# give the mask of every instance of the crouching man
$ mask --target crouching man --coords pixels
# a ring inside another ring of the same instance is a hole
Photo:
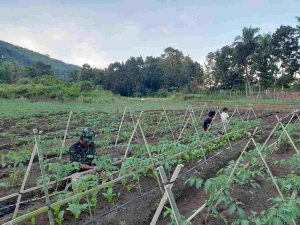
[[[70,161],[73,162],[77,162],[81,163],[81,168],[80,166],[81,171],[84,171],[89,170],[94,168],[93,164],[92,162],[96,155],[95,142],[94,144],[95,136],[94,132],[86,128],[81,132],[79,141],[78,141],[71,146],[69,150],[70,154]]]

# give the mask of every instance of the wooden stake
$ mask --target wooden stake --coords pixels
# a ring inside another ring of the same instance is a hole
[[[48,188],[46,178],[46,174],[44,168],[43,158],[43,154],[41,149],[39,145],[39,141],[36,135],[38,135],[40,134],[37,134],[37,130],[35,128],[33,132],[34,134],[34,136],[36,148],[38,155],[39,163],[42,177],[43,183],[43,187],[46,199],[46,203],[49,210],[48,209],[48,213],[49,221],[50,225],[54,225],[53,215],[52,211],[51,204],[49,196]]]
[[[165,109],[164,109],[160,116],[159,120],[156,127],[154,131],[154,133],[152,137],[153,138],[154,138],[157,130],[162,120],[164,112],[165,112]]]
[[[168,183],[167,177],[165,173],[164,169],[161,165],[158,169],[160,173],[161,177],[162,180],[165,185],[164,184],[165,191],[169,200],[172,210],[175,220],[177,225],[182,225],[181,215],[180,214],[176,204],[175,199],[171,190],[170,184],[166,184]]]
[[[146,139],[145,135],[142,128],[140,124],[140,120],[138,118],[137,123],[138,125],[142,135],[144,143],[150,159],[152,163],[152,166],[155,167],[155,163],[153,159],[152,155],[150,151],[149,146]],[[163,190],[162,185],[158,177],[159,176],[155,176],[157,177],[157,179],[161,192],[161,194],[163,194]]]
[[[65,131],[64,136],[62,143],[62,147],[66,146],[65,145],[65,143],[69,127],[72,114],[72,111],[70,111],[68,119],[67,124]],[[59,159],[62,159],[62,151],[64,150],[61,150],[59,157]]]
[[[155,225],[163,208],[166,203],[168,199],[167,193],[165,191],[162,197],[158,207],[151,221],[150,225]],[[182,167],[184,167],[181,163],[179,166],[178,164],[170,180],[170,189],[172,189],[174,183],[177,178],[180,171]]]
[[[123,112],[121,121],[119,127],[117,136],[114,147],[117,147],[117,145],[120,133],[123,123],[126,112],[126,109],[128,108],[125,107]]]
[[[133,138],[138,126],[138,122],[137,124],[136,122],[132,133],[127,146],[124,156],[124,160],[126,159],[129,149],[130,146]],[[141,111],[139,117],[140,119],[141,115],[142,117],[143,111]]]
[[[13,216],[12,218],[15,219],[18,213],[19,208],[21,200],[22,195],[28,178],[33,162],[34,158],[36,154],[37,148],[35,143],[33,150],[31,154],[31,157],[25,173],[22,184],[20,190],[18,194],[16,206],[14,211]]]

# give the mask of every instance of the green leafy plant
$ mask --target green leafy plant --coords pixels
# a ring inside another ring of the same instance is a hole
[[[190,186],[194,186],[198,189],[202,186],[204,185],[204,179],[194,176],[193,176],[189,178],[185,181],[185,184],[188,184]]]
[[[55,218],[54,218],[56,223],[59,225],[62,225],[63,224],[64,216],[64,212],[65,211],[61,210],[61,206],[59,205],[55,206],[57,207],[53,207],[53,210]]]
[[[67,209],[69,211],[73,214],[76,219],[78,219],[83,211],[87,209],[88,209],[89,205],[85,203],[86,204],[73,203],[69,203],[69,205]]]
[[[36,222],[36,218],[34,217],[32,217],[30,221],[31,225],[36,225],[37,223]]]
[[[106,200],[110,203],[116,198],[120,196],[120,193],[114,193],[112,184],[107,187],[106,192],[104,192],[102,193]]]
[[[271,225],[275,225],[292,224],[292,221],[299,217],[300,215],[300,199],[298,198],[295,199],[291,198],[284,198],[286,199],[278,198],[273,198],[268,201],[272,201],[274,204],[273,206],[265,211],[264,211],[259,214],[254,212],[250,219],[257,225],[265,225],[263,224]]]
[[[177,225],[173,212],[171,208],[165,207],[165,212],[164,210],[163,217],[171,216],[170,217],[172,221],[169,223],[167,224],[170,225]],[[187,221],[186,220],[182,215],[180,215],[181,223],[179,224],[184,225],[191,225],[191,223]]]

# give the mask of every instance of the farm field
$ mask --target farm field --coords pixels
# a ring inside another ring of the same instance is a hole
[[[217,119],[207,132],[202,132],[202,123],[209,110],[218,111],[223,104],[201,102],[196,104],[188,102],[152,101],[109,103],[101,105],[93,104],[79,104],[74,106],[44,103],[24,104],[24,110],[16,109],[16,114],[10,117],[8,109],[1,114],[0,147],[1,164],[0,177],[0,222],[10,224],[49,224],[44,191],[41,186],[43,182],[38,157],[33,160],[31,171],[23,191],[19,211],[15,220],[11,220],[14,212],[16,201],[35,143],[33,129],[37,129],[38,148],[43,154],[46,181],[52,183],[49,188],[52,215],[56,224],[150,224],[164,191],[164,186],[157,168],[163,166],[169,180],[178,165],[183,164],[176,181],[164,185],[173,185],[172,191],[180,214],[180,224],[188,224],[187,219],[202,206],[203,210],[191,219],[191,224],[250,224],[250,221],[257,224],[297,224],[300,213],[300,203],[297,192],[300,186],[298,149],[300,148],[299,136],[300,124],[299,113],[293,111],[298,105],[287,106],[273,105],[267,108],[264,104],[235,106],[234,102],[229,105],[231,117],[227,132],[222,134],[222,126]],[[89,127],[96,132],[97,159],[95,160],[98,170],[92,173],[83,175],[80,179],[70,184],[70,179],[65,179],[78,165],[69,163],[68,147],[78,139],[78,133],[85,127]],[[155,224],[177,224],[174,212],[168,201]],[[10,106],[19,102],[6,102]],[[26,192],[26,190],[37,186],[34,190]],[[125,159],[123,154],[130,153]],[[40,109],[35,108],[40,104]]]

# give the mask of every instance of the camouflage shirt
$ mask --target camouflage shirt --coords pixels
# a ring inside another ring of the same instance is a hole
[[[83,164],[91,165],[94,158],[96,154],[95,144],[93,143],[86,147],[80,144],[80,141],[78,141],[71,146],[69,150],[70,152],[70,161],[73,162],[79,162]]]

